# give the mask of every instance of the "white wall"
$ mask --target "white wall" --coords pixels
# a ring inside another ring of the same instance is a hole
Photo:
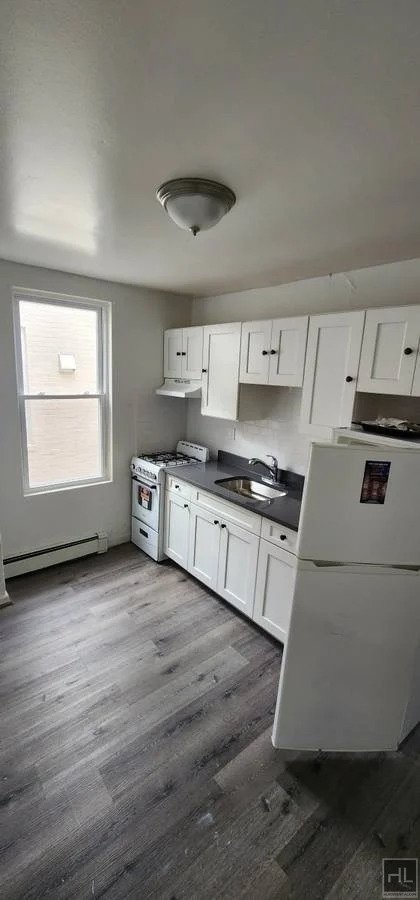
[[[239,421],[231,422],[200,415],[200,402],[196,400],[188,400],[187,438],[208,446],[213,457],[220,449],[247,457],[256,456],[264,459],[264,454],[271,453],[277,457],[282,468],[288,468],[305,475],[310,441],[298,432],[298,423],[301,395],[301,390],[294,388],[281,388],[247,385],[240,385]]]
[[[0,533],[0,608],[5,605],[8,605],[9,601],[8,592],[7,594],[5,579],[3,562],[2,543],[2,538]]]
[[[420,303],[420,258],[408,261],[373,267],[266,288],[256,289],[212,297],[195,299],[193,306],[193,324],[213,323],[230,321],[244,321],[250,319],[316,313],[385,306],[394,306]]]
[[[187,324],[191,316],[194,324],[308,313],[420,302],[420,259],[338,275],[193,301],[174,295],[6,262],[0,260],[0,524],[6,557],[105,529],[112,543],[125,540],[129,533],[129,490],[128,465],[131,454],[139,449],[171,448],[186,432],[186,408],[188,404],[188,437],[209,445],[213,452],[223,449],[248,456],[271,452],[278,456],[281,465],[305,473],[309,440],[299,434],[297,425],[301,393],[299,389],[242,385],[240,396],[240,422],[232,423],[200,416],[200,402],[157,397],[153,391],[162,379],[162,330]],[[113,301],[114,401],[114,479],[112,483],[23,498],[20,464],[20,439],[17,411],[11,299],[12,285]]]
[[[127,539],[129,534],[130,486],[128,465],[131,455],[140,449],[172,448],[178,439],[185,437],[186,419],[185,402],[155,396],[154,389],[162,382],[162,333],[165,328],[189,324],[192,300],[176,295],[92,279],[45,269],[31,267],[0,260],[0,526],[5,557],[88,535],[98,530],[107,532],[112,544]],[[11,292],[13,286],[30,288],[112,301],[113,325],[113,483],[68,490],[28,497],[23,497],[20,456],[20,437],[17,411]]]
[[[406,261],[271,287],[193,300],[193,324],[206,324],[304,314],[311,314],[383,306],[394,306],[420,303],[420,259]],[[239,423],[232,423],[201,416],[199,401],[188,401],[188,438],[206,443],[214,454],[219,448],[246,456],[270,453],[277,455],[281,464],[305,475],[309,440],[298,431],[301,390],[293,388],[266,388],[262,386],[242,385],[240,391]],[[380,399],[378,408],[382,415],[396,415],[395,402],[388,412],[386,399]]]

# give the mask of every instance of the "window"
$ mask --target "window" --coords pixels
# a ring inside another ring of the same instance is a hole
[[[110,303],[16,290],[14,294],[14,313],[18,395],[21,430],[24,490],[27,494],[66,487],[100,482],[110,479]]]

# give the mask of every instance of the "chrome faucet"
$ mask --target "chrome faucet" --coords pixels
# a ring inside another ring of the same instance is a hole
[[[278,461],[276,457],[270,454],[267,454],[267,458],[271,458],[273,462],[273,466],[270,466],[263,461],[257,458],[253,458],[249,459],[248,464],[250,465],[254,465],[258,464],[264,467],[270,473],[270,477],[262,478],[262,480],[268,483],[273,482],[277,482],[279,472]]]

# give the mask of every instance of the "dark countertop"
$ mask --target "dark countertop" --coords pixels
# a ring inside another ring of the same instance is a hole
[[[286,470],[282,470],[280,475],[279,488],[287,491],[286,496],[264,502],[249,499],[227,489],[222,485],[216,483],[219,479],[237,477],[250,477],[255,481],[263,483],[262,478],[257,466],[248,466],[243,458],[219,451],[219,461],[210,461],[206,463],[197,463],[176,468],[168,466],[168,471],[172,475],[176,474],[179,479],[192,484],[218,496],[227,501],[250,510],[264,517],[297,531],[298,529],[304,478]]]

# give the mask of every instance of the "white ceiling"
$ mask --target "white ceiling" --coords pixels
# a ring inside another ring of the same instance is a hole
[[[420,3],[413,0],[146,0],[2,0],[0,26],[4,67],[1,80],[2,148],[0,167],[0,257],[111,279],[197,294],[213,294],[420,256]],[[237,194],[237,205],[215,229],[193,238],[173,225],[154,198],[161,181],[181,175],[199,175],[225,181]]]

